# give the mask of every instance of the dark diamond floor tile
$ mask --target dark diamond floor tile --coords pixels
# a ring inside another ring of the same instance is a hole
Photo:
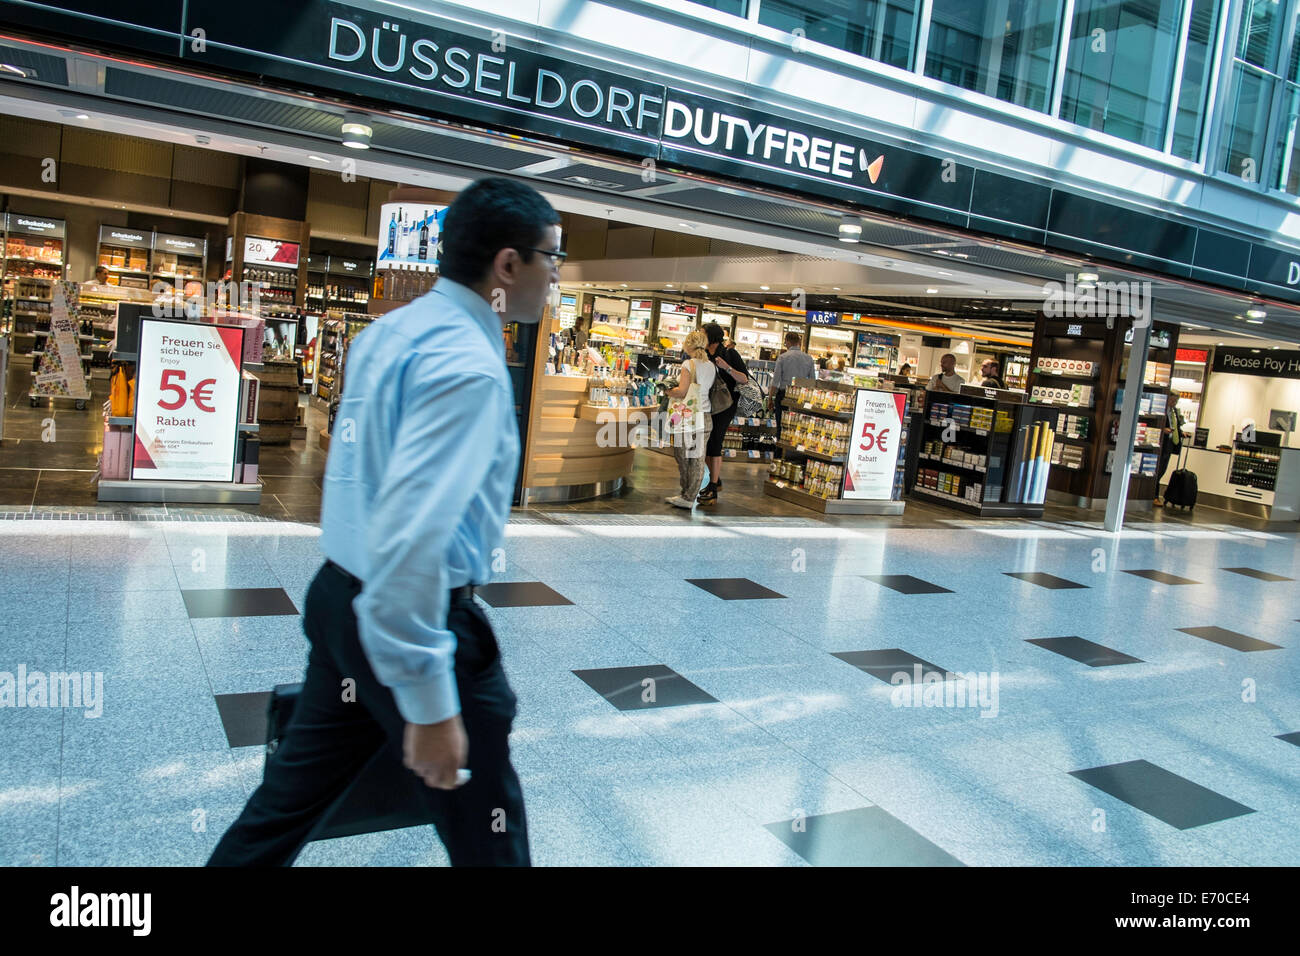
[[[1029,582],[1044,588],[1056,590],[1061,589],[1084,589],[1089,586],[1041,572],[1003,572],[1008,576]]]
[[[1192,585],[1201,583],[1196,581],[1180,577],[1163,571],[1150,569],[1142,570],[1125,570],[1124,573],[1141,577],[1168,585]]]
[[[910,575],[896,575],[864,575],[865,578],[883,586],[904,594],[927,594],[954,593],[950,590],[915,577]]]
[[[1223,570],[1237,574],[1254,578],[1262,581],[1273,582],[1288,582],[1295,579],[1247,567],[1230,567]]]
[[[574,670],[574,674],[618,709],[625,711],[661,708],[706,703],[717,703],[716,699],[675,671],[665,665],[644,665],[640,666]]]
[[[499,582],[476,587],[476,593],[481,599],[494,608],[554,606],[571,605],[571,601],[541,582]]]
[[[1255,812],[1253,809],[1144,760],[1136,760],[1071,772],[1072,776],[1178,829],[1188,829]]]
[[[1215,626],[1179,628],[1181,632],[1237,650],[1247,652],[1277,649],[1281,649],[1281,646],[1257,639],[1240,633]]]
[[[715,579],[685,579],[690,583],[724,600],[784,599],[786,596],[769,589],[746,578],[719,578]]]
[[[257,616],[295,616],[300,613],[292,600],[282,588],[237,588],[233,589],[201,589],[181,590],[188,613],[191,618],[246,617]]]
[[[267,715],[271,692],[253,692],[246,693],[215,695],[215,700],[230,748],[265,745],[267,740]]]
[[[1065,636],[1048,638],[1028,639],[1027,642],[1044,648],[1048,650],[1092,667],[1109,666],[1144,662],[1142,660],[1077,636]]]
[[[941,675],[943,680],[956,679],[956,675],[951,674],[942,668],[901,649],[884,649],[833,653],[833,656],[887,683],[894,683],[894,676],[900,673],[905,674],[910,682],[916,682],[916,667],[920,666],[920,677],[923,681],[927,675],[932,673]]]
[[[1276,735],[1277,739],[1284,741],[1297,746],[1300,746],[1300,731],[1284,734]]]
[[[800,819],[797,826],[791,821],[766,824],[765,828],[811,865],[831,867],[868,866],[898,867],[964,866],[960,861],[881,808],[875,806],[810,816]]]

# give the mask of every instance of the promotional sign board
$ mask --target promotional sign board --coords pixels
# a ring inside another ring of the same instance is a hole
[[[245,237],[243,262],[245,266],[252,265],[268,265],[296,269],[299,263],[300,244],[296,243],[251,236]]]
[[[860,389],[856,393],[855,409],[846,464],[843,499],[892,500],[906,396],[902,393]]]
[[[429,269],[437,264],[439,257],[438,245],[447,207],[420,203],[386,203],[381,207],[380,230],[377,259],[379,267],[404,266]]]
[[[79,290],[75,282],[61,281],[55,284],[51,313],[50,332],[33,378],[33,391],[39,395],[57,396],[83,400],[90,398],[84,373],[80,348]]]
[[[244,329],[142,317],[140,325],[132,480],[160,480],[230,482],[234,480]]]

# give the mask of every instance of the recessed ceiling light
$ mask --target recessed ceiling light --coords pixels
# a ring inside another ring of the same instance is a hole
[[[927,288],[926,290],[927,294],[935,294],[939,291],[937,288]]]
[[[1090,283],[1098,281],[1099,277],[1096,273],[1087,272],[1089,273],[1078,273],[1076,279],[1078,283]]]
[[[322,163],[329,164],[330,160],[323,157],[312,154],[308,158],[309,160]]]
[[[628,288],[628,284],[626,283],[621,283],[621,287],[624,288]]]
[[[1281,347],[1277,346],[1273,346],[1272,349],[1273,350],[1277,350]]]
[[[841,291],[840,287],[833,287],[833,291]]]
[[[1004,306],[1001,310],[1005,312],[1008,311],[1009,311],[1009,307]]]
[[[1225,343],[1223,342],[1218,342],[1217,345],[1220,346],[1224,346]]]
[[[707,290],[710,287],[706,284],[702,283],[700,285],[701,289]]]
[[[7,63],[0,63],[0,71],[13,74],[27,79],[28,74],[25,70]]]
[[[1263,324],[1263,321],[1259,319],[1247,319],[1248,324]]]
[[[766,285],[761,285],[759,290],[766,291],[770,290],[770,286]]]
[[[665,286],[667,288],[671,288],[673,287],[673,283],[666,283]]]
[[[1245,312],[1247,316],[1253,319],[1261,319],[1265,318],[1267,314],[1266,311],[1259,309],[1250,309]]]
[[[856,216],[846,215],[841,218],[838,228],[838,236],[841,241],[855,243],[859,241],[863,230],[862,220]]]

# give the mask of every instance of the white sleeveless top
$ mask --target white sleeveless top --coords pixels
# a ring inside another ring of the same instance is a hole
[[[682,364],[690,368],[694,381],[699,382],[701,410],[707,414],[711,414],[711,404],[709,398],[709,392],[717,376],[717,370],[713,363],[705,360],[693,359],[688,359]]]

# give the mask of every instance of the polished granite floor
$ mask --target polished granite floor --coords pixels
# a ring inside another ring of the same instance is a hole
[[[902,518],[826,518],[761,495],[761,468],[728,462],[722,501],[691,516],[662,504],[676,476],[671,458],[640,453],[630,490],[619,499],[515,511],[502,566],[482,594],[521,705],[512,745],[526,793],[534,859],[537,864],[1212,865],[1300,864],[1300,710],[1296,534],[1201,508],[1191,517],[1134,515],[1119,539],[1103,532],[1097,515],[1052,508],[1044,521],[970,519],[914,501]],[[97,447],[86,413],[56,412],[58,440],[33,463],[40,422],[11,405],[0,467],[0,699],[7,674],[102,673],[97,708],[0,707],[0,865],[200,864],[260,778],[266,692],[302,676],[305,648],[298,613],[317,564],[320,451],[303,441],[263,459],[268,492],[257,509],[98,506],[84,461]],[[313,843],[301,864],[441,864],[446,858],[429,827]]]
[[[939,516],[930,527],[846,527],[804,517],[635,515],[534,512],[512,518],[503,567],[483,594],[521,707],[512,743],[526,794],[536,864],[924,864],[1215,865],[1300,863],[1300,676],[1295,536],[1224,526],[1133,522],[1117,541],[1092,522],[977,521]],[[0,864],[200,864],[260,778],[265,691],[301,677],[306,647],[297,614],[320,557],[313,525],[264,519],[211,521],[0,519],[0,671],[103,673],[102,710],[0,707]],[[302,864],[438,864],[446,860],[429,827],[314,843]]]

